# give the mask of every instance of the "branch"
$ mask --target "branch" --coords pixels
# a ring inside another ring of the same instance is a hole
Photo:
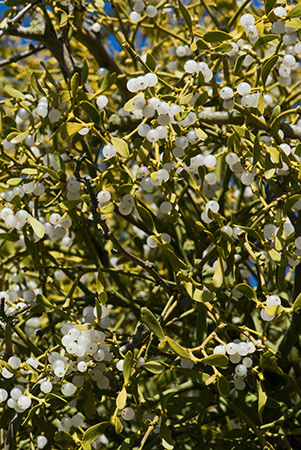
[[[38,52],[46,48],[46,46],[44,45],[35,45],[37,46],[33,46],[30,50],[26,51],[23,52],[10,58],[4,60],[0,62],[0,67],[3,67],[12,63],[14,63],[26,58],[27,57],[37,53]]]
[[[39,0],[35,0],[20,10],[12,19],[8,19],[7,25],[2,29],[0,31],[0,38],[3,36],[10,27],[10,26],[15,24],[16,23],[32,8],[41,1]]]
[[[150,331],[148,327],[143,323],[140,323],[138,326],[136,331],[129,341],[120,347],[120,353],[125,354],[126,354],[128,350],[131,350],[135,348],[139,348],[144,341],[145,341],[146,337],[150,335]]]
[[[200,122],[215,125],[242,125],[244,122],[244,117],[239,113],[235,111],[233,112],[217,111],[219,112],[204,111],[198,114]],[[284,133],[285,137],[295,139],[301,139],[301,127],[296,125],[292,125],[285,123],[278,124]],[[260,129],[266,130],[268,126],[262,128],[259,123],[256,122],[255,126]]]
[[[89,30],[80,28],[78,27],[75,31],[73,35],[78,41],[88,49],[95,59],[100,66],[106,67],[109,71],[114,72],[118,75],[123,75],[122,79],[121,77],[117,78],[116,82],[118,86],[124,101],[128,100],[131,96],[130,92],[127,90],[126,83],[126,79],[124,73],[120,67],[114,59],[109,53],[103,44],[99,37]]]

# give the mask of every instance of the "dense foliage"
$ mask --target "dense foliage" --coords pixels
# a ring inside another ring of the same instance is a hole
[[[1,49],[0,252],[1,256],[0,335],[0,440],[5,450],[62,449],[84,450],[103,449],[300,449],[300,387],[301,233],[300,108],[301,4],[295,1],[267,0],[263,3],[243,0],[82,1],[6,0],[0,27]]]

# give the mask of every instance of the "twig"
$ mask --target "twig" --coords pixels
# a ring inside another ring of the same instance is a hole
[[[95,224],[100,226],[104,235],[104,238],[111,240],[117,250],[122,254],[137,264],[149,273],[155,280],[158,284],[162,286],[169,295],[172,294],[173,290],[155,269],[150,261],[144,261],[127,250],[123,246],[115,235],[110,229],[105,219],[98,213],[97,208],[97,199],[91,184],[91,180],[87,177],[80,177],[80,168],[82,161],[86,158],[86,154],[82,155],[82,157],[75,159],[73,155],[69,152],[67,152],[70,158],[76,161],[76,166],[74,174],[78,181],[83,182],[90,197],[91,201],[92,213]]]
[[[38,46],[33,46],[30,50],[23,52],[10,58],[4,60],[0,62],[0,67],[3,67],[12,63],[14,63],[26,58],[27,57],[37,53],[38,52],[46,48],[46,46],[44,45],[36,45]]]
[[[12,25],[19,21],[28,11],[41,1],[42,0],[35,0],[20,10],[12,19],[8,19],[7,25],[3,28],[0,31],[0,38],[3,36],[10,27]]]

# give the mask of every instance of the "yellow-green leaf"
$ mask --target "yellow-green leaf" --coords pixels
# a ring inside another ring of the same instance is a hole
[[[271,161],[275,164],[278,164],[280,160],[280,153],[278,149],[274,147],[267,147],[267,152],[269,153]]]
[[[263,410],[267,400],[267,396],[263,389],[260,381],[257,381],[257,385],[258,401],[258,414],[261,424],[262,422],[262,416]]]
[[[166,368],[165,366],[158,361],[148,361],[141,366],[146,369],[150,372],[154,374],[159,374],[163,372]]]
[[[15,135],[12,139],[7,139],[13,144],[17,144],[23,142],[29,134],[29,131],[27,130],[23,132]],[[9,136],[10,138],[10,135]]]
[[[35,218],[31,216],[28,217],[28,222],[31,226],[34,232],[40,239],[43,238],[44,234],[45,234],[44,225]]]
[[[110,423],[111,422],[106,421],[97,424],[90,427],[84,432],[83,436],[82,441],[87,444],[87,443],[91,443],[101,435],[102,435]]]
[[[77,72],[76,71],[72,77],[71,82],[71,87],[72,97],[74,98],[76,95],[78,89],[79,83],[79,73]]]
[[[117,416],[113,416],[115,417],[112,417],[111,421],[115,428],[115,431],[118,435],[119,434],[121,433],[123,429],[123,425],[120,419]]]
[[[295,312],[299,310],[300,308],[301,310],[301,293],[300,293],[295,300],[293,306],[293,311]]]
[[[214,287],[219,288],[223,285],[223,268],[222,261],[220,257],[218,257],[218,260],[216,269],[212,279],[213,285]]]
[[[10,86],[6,86],[5,89],[6,92],[11,96],[15,98],[22,99],[22,100],[26,100],[26,98],[24,94],[20,91]]]
[[[268,315],[273,316],[274,316],[281,313],[283,311],[283,307],[280,305],[272,305],[268,306],[264,306],[264,309]]]
[[[295,6],[288,12],[287,17],[288,18],[300,18],[301,16],[301,5],[299,2],[299,4]]]
[[[127,383],[128,383],[131,373],[132,366],[133,360],[133,353],[129,350],[126,354],[124,360],[123,366],[123,370],[124,382]]]
[[[213,354],[209,356],[202,359],[201,362],[204,364],[214,366],[225,366],[227,365],[229,361],[227,356],[223,354]]]
[[[66,127],[68,136],[72,136],[84,127],[82,124],[75,122],[67,122]]]
[[[166,337],[163,330],[160,324],[154,315],[148,308],[144,307],[141,310],[141,319],[158,338],[162,340]]]
[[[232,39],[232,36],[225,32],[219,30],[217,31],[210,31],[206,32],[203,36],[203,39],[207,42],[212,43],[224,41]]]
[[[117,409],[122,409],[124,408],[126,404],[127,394],[125,387],[123,387],[121,391],[119,393],[116,399],[116,406],[119,408]]]
[[[129,156],[129,152],[128,145],[124,140],[117,138],[113,137],[111,138],[112,142],[112,143],[118,153],[125,158],[128,158]]]
[[[178,343],[171,338],[167,336],[166,335],[166,339],[171,348],[180,356],[186,359],[192,359],[191,356],[187,350]]]

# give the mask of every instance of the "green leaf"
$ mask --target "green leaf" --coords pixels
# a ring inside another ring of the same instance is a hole
[[[12,97],[23,100],[26,100],[26,98],[24,94],[20,91],[10,86],[6,86],[5,89],[6,92]]]
[[[284,204],[283,211],[284,215],[286,215],[290,212],[292,211],[294,205],[300,200],[301,200],[301,194],[295,194],[287,199]]]
[[[65,210],[70,211],[76,208],[76,207],[80,202],[80,200],[67,200],[65,201],[60,203],[61,208]]]
[[[112,143],[118,153],[125,158],[128,158],[129,156],[129,152],[128,145],[124,140],[117,138],[113,137],[111,138],[112,142]]]
[[[0,233],[0,239],[2,239],[6,241],[10,241],[15,242],[19,240],[19,235],[11,233]]]
[[[265,84],[268,77],[273,67],[277,62],[278,61],[278,57],[277,55],[273,55],[266,61],[265,62],[262,68],[261,77],[263,84]]]
[[[184,5],[181,0],[178,0],[178,2],[179,8],[183,17],[185,22],[190,30],[192,29],[192,20],[190,14]]]
[[[257,297],[255,292],[252,287],[245,283],[242,283],[235,286],[235,289],[242,293],[244,296],[252,300],[257,300]]]
[[[28,222],[31,226],[35,234],[41,239],[42,239],[45,233],[44,226],[42,223],[35,218],[31,216],[28,217]]]
[[[107,303],[108,297],[106,293],[107,292],[102,291],[104,292],[99,293],[98,297],[98,301],[99,301],[101,305],[105,305]]]
[[[227,356],[223,354],[213,354],[209,356],[202,359],[201,362],[206,365],[217,366],[225,366],[227,365],[229,361]]]
[[[261,115],[265,114],[264,113],[265,107],[264,102],[264,98],[261,92],[258,99],[258,101],[257,108]]]
[[[172,349],[176,353],[180,356],[186,359],[192,359],[191,356],[187,350],[178,343],[171,338],[167,336],[166,335],[166,339],[169,345]]]
[[[153,374],[159,374],[163,372],[166,368],[165,366],[158,361],[148,361],[141,366]]]
[[[84,59],[81,70],[81,77],[80,84],[84,85],[86,82],[88,78],[89,73],[89,69],[88,64],[86,59]]]
[[[128,383],[131,373],[132,366],[133,360],[133,353],[129,350],[126,354],[124,359],[123,368],[123,372],[124,382],[127,383]]]
[[[143,222],[149,230],[153,233],[157,232],[156,231],[156,230],[151,213],[150,214],[149,210],[136,201],[136,208]]]
[[[171,264],[174,269],[187,269],[187,267],[185,263],[176,255],[173,248],[170,244],[164,243],[161,247],[163,252],[167,258],[169,263]]]
[[[87,443],[91,443],[100,436],[102,435],[110,423],[109,421],[105,421],[92,426],[85,431],[83,435],[82,441],[87,444]]]
[[[199,38],[196,42],[196,44],[199,50],[209,50],[210,48],[210,46],[201,38]]]
[[[203,39],[207,42],[212,43],[224,41],[233,39],[232,38],[232,36],[227,33],[223,31],[217,30],[219,31],[210,31],[206,32],[203,36]]]
[[[121,391],[119,393],[116,399],[116,405],[120,410],[124,408],[126,404],[127,396],[126,388],[124,386]]]
[[[233,47],[232,44],[228,43],[224,43],[220,45],[219,45],[213,49],[215,50],[213,51],[223,53],[231,51]]]
[[[72,97],[75,98],[78,90],[80,78],[80,76],[78,72],[75,72],[71,79],[70,86],[71,84],[71,87]]]
[[[162,340],[165,339],[165,335],[163,330],[160,324],[154,315],[148,308],[144,307],[141,310],[141,319],[158,338]]]
[[[240,55],[237,59],[236,59],[234,67],[234,75],[238,76],[240,72],[240,70],[242,66],[243,62],[245,58],[245,54]]]
[[[160,435],[162,439],[162,445],[164,449],[168,450],[172,450],[174,447],[172,439],[172,434],[170,430],[166,425],[165,421],[163,419],[162,422],[160,426]]]
[[[55,433],[54,437],[54,441],[59,442],[69,442],[74,444],[74,441],[71,435],[68,433],[64,431],[59,431]]]
[[[34,72],[32,72],[31,77],[31,83],[30,81],[31,86],[37,93],[42,95],[45,96],[46,94],[45,90],[42,87],[38,80],[38,75]]]
[[[260,48],[267,43],[272,41],[276,39],[279,39],[279,35],[273,34],[267,34],[258,39],[253,46],[253,50],[254,49]]]
[[[222,261],[220,257],[218,257],[217,267],[213,276],[212,282],[214,287],[219,288],[223,285],[223,268]]]
[[[262,422],[262,416],[263,410],[267,400],[267,396],[262,387],[261,381],[257,380],[257,384],[258,402],[258,414],[261,424]]]
[[[293,311],[295,312],[301,309],[301,293],[300,293],[295,300],[293,304]]]
[[[99,114],[95,106],[91,103],[87,101],[83,101],[79,104],[82,108],[87,114],[92,121],[96,124],[100,123],[99,122]]]
[[[108,89],[111,85],[115,83],[117,77],[116,73],[112,73],[108,72],[104,78],[101,84],[99,93],[102,93]]]
[[[281,112],[281,107],[279,104],[275,106],[272,112],[271,117],[271,121],[274,121]],[[275,129],[279,128],[278,127],[278,122],[277,123],[276,121],[275,126],[276,124]]]
[[[93,419],[95,417],[96,413],[96,399],[94,395],[90,390],[86,395],[84,399],[83,408],[85,414],[89,419]]]
[[[266,369],[267,369],[277,374],[282,376],[284,374],[281,368],[278,366],[276,357],[271,353],[269,351],[265,351],[260,357],[260,366],[263,370]]]
[[[222,395],[224,397],[228,397],[230,393],[230,387],[228,381],[224,376],[220,376],[217,380],[217,385],[220,395]]]
[[[288,12],[287,17],[288,18],[300,18],[301,16],[301,5],[300,3],[294,7]]]
[[[152,72],[153,71],[154,71],[156,67],[156,62],[152,55],[149,52],[146,57],[146,64]]]
[[[274,4],[275,6],[277,0],[265,0],[264,2],[265,12],[267,16],[274,7]]]
[[[46,402],[50,402],[58,406],[59,405],[60,407],[64,407],[69,403],[65,399],[53,393],[49,393],[44,397],[46,401]]]

